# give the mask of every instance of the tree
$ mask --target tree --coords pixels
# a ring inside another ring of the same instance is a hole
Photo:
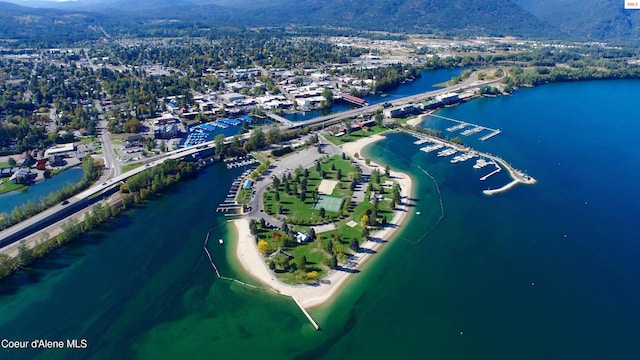
[[[320,162],[316,162],[315,168],[316,172],[320,173],[322,169],[321,170],[321,166]]]
[[[314,229],[315,228],[311,228],[309,232],[309,240],[312,241],[316,240],[316,233]]]
[[[360,223],[363,228],[366,227],[369,221],[369,219],[368,215],[364,214],[361,218]]]
[[[307,280],[316,280],[318,277],[318,272],[314,270],[307,273],[306,276]]]
[[[290,260],[289,257],[284,254],[280,253],[277,253],[273,258],[273,262],[275,263],[276,267],[284,270],[288,268]]]
[[[224,145],[225,138],[224,134],[219,133],[221,134],[216,135],[214,139],[215,152],[219,155],[225,153],[225,143]]]
[[[267,255],[268,249],[268,243],[264,240],[259,240],[257,246],[260,253],[264,255]]]
[[[370,159],[365,159],[365,163],[367,166],[370,165]]]
[[[0,254],[0,278],[3,278],[9,275],[13,270],[12,261],[10,257],[8,255],[4,254]]]
[[[383,122],[384,115],[380,112],[377,112],[374,117],[375,121],[378,126],[382,126]]]
[[[370,233],[368,227],[364,227],[362,231],[362,237],[364,241],[368,240]]]
[[[358,241],[356,238],[352,238],[351,242],[350,243],[350,249],[354,252],[358,252],[360,248]]]
[[[390,176],[390,169],[389,165],[386,165],[385,168],[385,176],[388,177]]]
[[[337,256],[334,254],[332,254],[330,261],[330,265],[329,265],[331,269],[333,269],[337,268],[338,264]]]
[[[12,166],[12,167],[17,165],[17,161],[12,157],[9,157],[7,161],[10,166]]]
[[[276,191],[274,197],[274,198],[276,202],[280,202],[280,198],[279,191]]]
[[[337,169],[337,171],[336,176],[337,180],[341,180],[342,176],[342,172],[341,169]]]
[[[326,212],[324,207],[321,207],[319,210],[319,216],[324,219],[326,215]]]
[[[280,130],[278,126],[270,127],[266,134],[266,142],[269,144],[275,144],[280,142],[281,138],[281,134]]]
[[[283,213],[283,206],[281,205],[279,205],[277,209],[277,211],[278,215],[282,215]]]
[[[250,226],[250,232],[252,235],[256,235],[258,231],[257,224],[258,223],[254,220],[251,220],[250,223],[249,228]]]
[[[326,246],[325,244],[325,249],[328,254],[333,254],[333,241],[332,243],[331,239],[327,239]]]
[[[28,248],[24,242],[25,241],[21,241],[19,244],[18,249],[18,262],[21,267],[27,266],[31,263],[33,259],[33,255],[32,250]]]
[[[142,127],[142,124],[138,119],[134,118],[130,118],[124,125],[124,131],[128,133],[139,133]]]
[[[296,265],[297,269],[305,271],[307,262],[306,256],[302,256],[296,259]]]
[[[327,105],[331,105],[333,102],[333,93],[330,89],[326,89],[326,88],[322,91],[321,95],[325,98],[325,102]]]

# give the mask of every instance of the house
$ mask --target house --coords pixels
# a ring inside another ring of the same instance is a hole
[[[302,244],[302,243],[306,243],[309,239],[309,234],[307,233],[296,232],[295,238],[296,242]]]

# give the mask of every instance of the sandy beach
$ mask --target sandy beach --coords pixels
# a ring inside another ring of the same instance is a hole
[[[427,117],[433,113],[433,111],[429,111],[429,112],[422,114],[418,115],[418,116],[407,121],[407,125],[414,126],[415,126],[419,125],[422,121],[423,119]]]
[[[268,268],[262,255],[258,252],[256,244],[249,231],[249,219],[243,218],[234,221],[238,234],[236,254],[240,263],[249,274],[277,293],[294,298],[301,307],[308,308],[324,304],[331,300],[338,291],[353,274],[345,271],[332,270],[322,283],[311,285],[291,285],[280,282]],[[364,147],[385,138],[379,134],[343,145],[343,151],[352,156],[356,153],[360,153]],[[411,197],[412,185],[410,177],[403,173],[391,171],[390,175],[400,184],[402,197],[404,202]],[[385,228],[371,234],[371,238],[378,238],[386,240],[392,240],[392,236],[399,226]],[[398,207],[391,224],[401,225],[408,213],[408,208],[404,203]],[[371,255],[360,251],[350,263],[350,268],[360,268]],[[368,241],[361,246],[366,249],[375,249],[382,245],[378,242]],[[366,166],[363,159],[357,159],[361,166]],[[368,165],[373,168],[381,166],[372,162]]]

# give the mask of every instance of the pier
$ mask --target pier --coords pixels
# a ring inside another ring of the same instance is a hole
[[[499,129],[495,131],[486,135],[482,136],[480,139],[481,141],[485,141],[501,133],[501,129],[500,131]]]
[[[496,164],[496,169],[492,172],[480,178],[481,181],[484,181],[493,175],[498,173],[501,172],[501,168],[497,165]]]
[[[490,133],[485,135],[480,138],[480,140],[485,141],[501,133],[501,130],[487,127],[447,117],[433,114],[426,114],[426,116],[430,116],[449,121],[457,123],[458,124],[447,128],[446,130],[450,132],[458,131],[470,126],[474,127],[466,130],[465,130],[460,134],[467,136],[484,131],[490,131]]]

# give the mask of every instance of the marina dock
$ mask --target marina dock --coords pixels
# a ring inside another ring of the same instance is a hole
[[[462,135],[467,136],[485,131],[491,132],[481,137],[480,140],[485,141],[501,133],[500,129],[495,129],[471,123],[456,119],[438,115],[432,114],[426,114],[426,116],[430,116],[449,121],[450,121],[458,124],[445,129],[449,132],[455,132],[463,129],[468,127],[472,127],[461,132]]]
[[[497,165],[496,164],[496,169],[492,172],[480,178],[481,181],[484,181],[493,175],[498,173],[501,172],[501,168]]]
[[[513,181],[497,189],[488,189],[483,191],[483,194],[490,195],[506,191],[518,184],[535,184],[537,180],[523,172],[516,169],[501,158],[487,153],[479,152],[467,147],[462,146],[441,138],[406,129],[399,129],[419,139],[426,139],[435,144],[440,144],[448,148],[438,153],[439,157],[447,156],[459,151],[467,153],[466,155],[471,157],[480,156],[489,159],[497,167],[494,171],[484,176],[480,180],[482,181],[499,172],[500,172],[503,166],[509,173]],[[490,129],[495,132],[499,132],[499,130]],[[455,162],[460,162],[460,158]]]

